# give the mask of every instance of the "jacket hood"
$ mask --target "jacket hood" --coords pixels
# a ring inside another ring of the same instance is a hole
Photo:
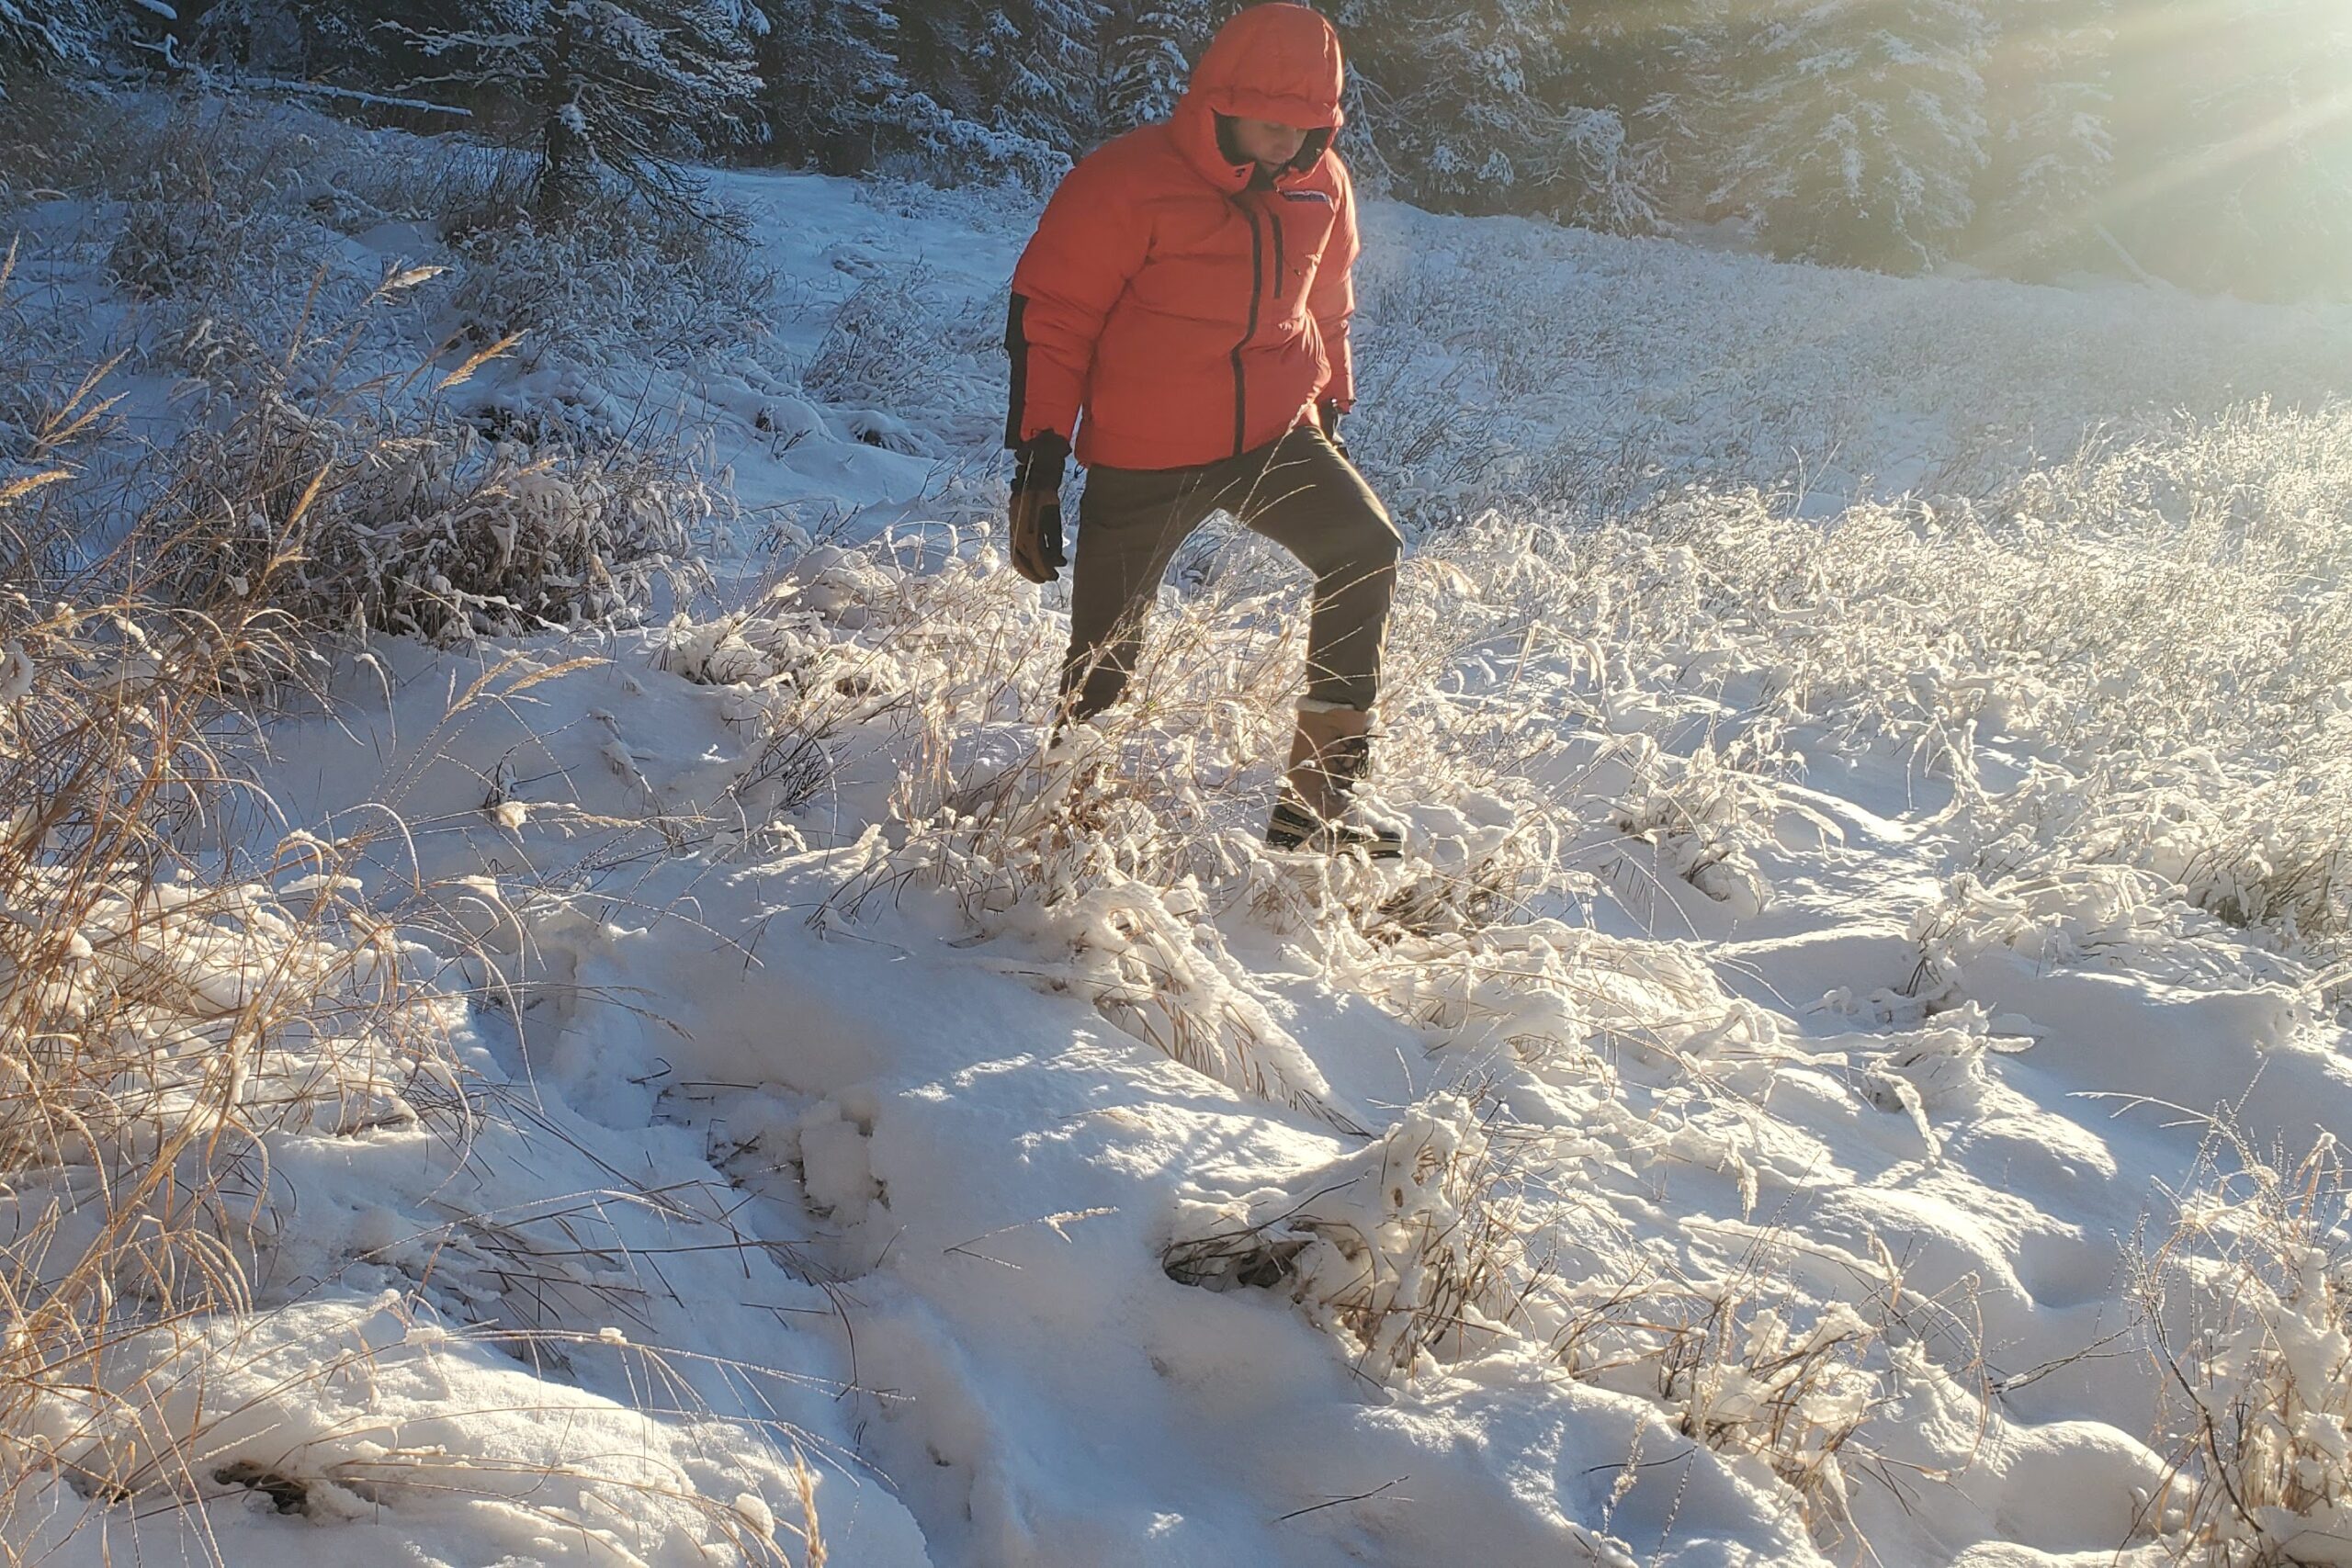
[[[1326,17],[1304,4],[1278,3],[1255,6],[1234,16],[1217,33],[1192,75],[1186,97],[1216,115],[1269,121],[1306,130],[1336,129],[1343,122],[1344,63],[1338,36]]]

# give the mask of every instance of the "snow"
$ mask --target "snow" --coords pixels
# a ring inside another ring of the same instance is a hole
[[[2352,346],[2352,313],[1807,270],[1668,243],[1372,208],[1353,446],[1413,525],[1382,787],[1416,848],[1400,867],[1305,863],[1256,848],[1290,675],[1295,587],[1246,541],[1207,536],[1173,574],[1139,716],[1045,745],[1038,726],[1065,599],[1012,584],[988,525],[1001,501],[993,310],[1031,212],[1009,197],[729,172],[784,304],[766,339],[650,356],[589,339],[482,367],[456,400],[610,428],[656,407],[730,490],[713,595],[664,604],[655,625],[439,647],[384,637],[333,655],[329,712],[295,703],[269,725],[260,776],[284,821],[365,852],[255,888],[243,921],[184,933],[199,1022],[287,951],[339,984],[337,939],[297,941],[287,906],[334,892],[396,920],[435,1056],[321,1034],[258,1062],[245,1097],[305,1104],[262,1134],[250,1310],[122,1345],[104,1399],[36,1413],[55,1473],[6,1529],[60,1561],[803,1562],[811,1514],[831,1562],[869,1565],[1702,1563],[2169,1562],[2214,1461],[2188,1450],[2156,1347],[2233,1389],[2296,1385],[2301,1464],[2343,1441],[2343,1236],[2230,1197],[2278,1145],[2281,1171],[2352,1117],[2352,1072],[2325,931],[2257,910],[2278,865],[2215,860],[2239,783],[2278,772],[2263,727],[2306,700],[2233,640],[2152,604],[2114,678],[2053,619],[2041,664],[2000,643],[2109,570],[2256,593],[2130,510],[2165,487],[2065,467],[2080,436],[2287,447],[2246,529],[2307,584],[2324,552],[2342,418],[2319,411]],[[2297,1266],[2253,1295],[2200,1294],[2199,1270],[2258,1267],[2267,1242],[2156,1256],[2184,1214],[2256,1215]],[[32,259],[104,336],[135,327],[64,242]],[[436,241],[397,223],[349,242],[356,262],[447,265]],[[2340,1517],[2342,1486],[2258,1523],[2278,1540]],[[173,419],[164,361],[131,372],[126,411]],[[2145,724],[2158,712],[2230,753],[2201,771]],[[2022,524],[2008,515],[2032,467],[2073,476]],[[68,1163],[10,1195],[21,1214],[89,1174]],[[2178,1330],[2246,1302],[2202,1360]],[[367,352],[437,327],[423,306]],[[5,701],[37,673],[10,648]]]

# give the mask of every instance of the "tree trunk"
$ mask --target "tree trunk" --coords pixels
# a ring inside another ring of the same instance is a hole
[[[547,87],[543,138],[543,164],[539,177],[537,205],[542,219],[562,219],[572,210],[576,192],[592,152],[574,118],[578,84],[571,68],[575,46],[574,17],[570,5],[558,2],[546,80]]]

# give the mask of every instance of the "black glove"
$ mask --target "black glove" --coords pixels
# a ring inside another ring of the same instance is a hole
[[[1040,584],[1054,581],[1067,562],[1058,494],[1070,448],[1068,440],[1057,433],[1045,432],[1017,447],[1010,511],[1010,547],[1013,568],[1024,580]]]
[[[1330,445],[1344,457],[1350,454],[1340,427],[1343,412],[1336,402],[1326,401],[1317,405],[1318,423]]]

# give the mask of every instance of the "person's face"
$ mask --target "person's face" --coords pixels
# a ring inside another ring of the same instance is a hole
[[[1261,119],[1237,118],[1234,123],[1235,142],[1246,156],[1269,168],[1285,164],[1297,156],[1308,133],[1306,130]]]

